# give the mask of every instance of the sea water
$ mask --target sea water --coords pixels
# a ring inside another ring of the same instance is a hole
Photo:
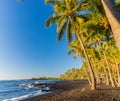
[[[50,83],[48,84],[59,82],[61,81],[55,80],[9,80],[3,81],[5,80],[1,81],[0,82],[0,101],[17,101],[32,97],[45,94],[51,93],[51,91],[46,92],[41,90],[39,89],[41,88],[35,87],[31,84],[35,83],[33,84],[38,83]]]

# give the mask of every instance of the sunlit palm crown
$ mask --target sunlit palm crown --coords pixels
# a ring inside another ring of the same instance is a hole
[[[81,0],[46,0],[46,3],[50,3],[54,5],[53,8],[54,6],[54,14],[52,15],[51,16],[46,22],[46,26],[48,27],[49,26],[53,23],[56,22],[57,24],[57,29],[58,33],[57,38],[59,41],[63,35],[65,30],[66,30],[66,36],[68,41],[72,41],[71,40],[72,33],[76,32],[73,30],[73,25],[71,19],[74,19],[76,26],[79,26],[79,24],[84,23],[84,19],[85,18],[81,17],[80,12],[84,10],[88,9],[88,3],[84,1],[85,2],[81,2]]]

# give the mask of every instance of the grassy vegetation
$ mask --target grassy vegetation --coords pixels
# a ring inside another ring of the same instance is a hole
[[[73,69],[70,69],[60,76],[60,79],[63,80],[75,80],[86,79],[87,77],[84,70],[83,71],[83,67],[82,69],[75,68],[71,68]]]

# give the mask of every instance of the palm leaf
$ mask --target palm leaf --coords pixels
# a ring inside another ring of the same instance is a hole
[[[91,37],[96,33],[92,32],[85,38],[84,44],[85,43],[91,38],[89,37]]]
[[[57,30],[58,32],[61,28],[61,26],[66,20],[67,19],[63,16],[61,16],[59,20],[57,22]]]
[[[56,14],[54,14],[48,18],[45,24],[46,28],[47,27],[51,26],[52,23],[56,23],[54,22],[62,15],[58,15],[54,16]]]
[[[120,10],[120,0],[116,0],[116,4],[119,10]]]
[[[79,50],[76,50],[76,55],[75,53],[74,59],[76,59],[79,55]]]
[[[57,0],[45,0],[45,3],[49,4],[47,3],[55,4],[55,1]]]
[[[86,10],[90,8],[90,7],[87,1],[86,0],[82,2],[79,3],[81,4],[79,4],[72,10],[73,12],[77,11]]]
[[[64,5],[64,0],[45,0],[45,3],[54,5],[57,4]]]
[[[74,49],[73,49],[69,51],[68,54],[68,55],[72,55],[70,54],[75,53]]]
[[[65,21],[62,25],[59,31],[58,30],[57,40],[60,41],[64,33],[64,31],[66,27],[67,22]]]
[[[65,5],[61,3],[59,3],[59,2],[55,4],[54,7],[54,11],[58,13],[63,12],[66,10],[65,7]]]
[[[46,27],[49,27],[51,24],[52,19],[53,21],[53,17],[52,16],[48,18],[45,24]]]
[[[53,4],[53,5],[57,3],[58,2],[60,1],[58,0],[45,0],[45,3],[49,4]]]
[[[68,22],[66,35],[66,39],[67,37],[68,42],[71,42],[72,38],[71,28],[71,24],[69,19]]]

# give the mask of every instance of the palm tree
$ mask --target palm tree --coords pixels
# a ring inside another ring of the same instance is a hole
[[[107,17],[110,25],[112,27],[110,28],[108,27],[109,32],[110,32],[112,28],[113,35],[117,44],[117,45],[120,51],[120,41],[119,43],[120,37],[120,14],[115,4],[115,1],[113,0],[101,0],[102,2],[102,4],[103,6]],[[112,85],[115,86],[112,79],[113,79],[111,76],[111,74],[109,68],[108,69],[109,74],[111,81]],[[118,77],[118,82],[119,80],[119,76],[118,65],[116,65]],[[120,4],[120,0],[116,0],[119,7]],[[105,58],[106,54],[103,50],[104,56]],[[108,68],[108,62],[107,64],[108,60],[108,58],[106,62]],[[114,49],[110,52],[112,53],[114,50]],[[95,1],[97,0],[92,0],[92,2]],[[104,12],[101,13],[104,15]],[[109,67],[111,65],[110,63]],[[99,0],[97,1],[100,2]],[[118,64],[117,62],[116,64]]]
[[[91,0],[93,1],[89,3],[92,3],[92,7],[91,8],[92,14],[91,18],[86,22],[89,24],[86,24],[87,26],[86,25],[88,32],[91,32],[86,39],[87,39],[87,44],[90,43],[91,43],[95,46],[93,47],[97,46],[96,48],[100,47],[102,43],[106,43],[107,39],[104,39],[105,36],[106,38],[105,34],[106,35],[109,37],[111,37],[110,32],[111,34],[111,31],[108,23],[106,17],[105,18],[103,14],[105,13],[101,10],[101,5],[99,1],[93,0]],[[106,58],[104,58],[106,62],[105,64],[107,65],[107,68],[111,82],[112,82],[112,86],[114,86],[113,80],[111,76],[111,73],[109,67],[108,61],[106,57],[106,54],[103,50],[105,49],[102,49],[102,53],[105,53],[102,55]],[[106,68],[104,68],[105,72],[107,81],[107,86],[109,83],[107,73]],[[101,60],[102,58],[100,54],[99,50],[98,48],[98,52],[99,53]],[[91,39],[89,42],[88,39]],[[92,28],[89,27],[93,26],[92,27]],[[102,66],[104,67],[104,65]]]
[[[87,65],[86,65],[84,53],[82,48],[78,40],[76,39],[72,41],[68,47],[68,48],[70,51],[68,53],[69,55],[75,53],[75,57],[74,55],[75,60],[79,55],[81,59],[83,64],[82,65],[82,66],[84,69],[87,76],[88,81],[91,86],[91,80],[88,69],[87,70]]]
[[[109,59],[111,51],[110,52],[111,48],[111,41],[113,45],[115,43],[111,40],[113,40],[109,35],[105,35],[107,36],[104,36],[104,40],[107,40],[101,45],[101,49],[104,50],[102,52],[106,65],[108,73],[112,87],[115,87],[115,83],[114,83],[111,71],[112,67],[111,66],[111,62],[110,64]],[[113,51],[113,50],[112,49],[112,51]]]
[[[116,53],[117,51],[116,55],[118,56],[115,56],[115,63],[117,71],[118,83],[118,87],[120,87],[120,74],[119,65],[118,65],[120,62],[120,51],[119,53],[117,49]]]
[[[101,0],[103,6],[107,17],[112,30],[114,38],[116,42],[116,44],[119,50],[120,50],[120,11],[119,13],[117,6],[116,8],[115,1],[113,0]]]
[[[47,0],[47,3],[51,3],[51,1],[53,1],[52,2],[54,5],[54,14],[47,20],[46,24],[47,28],[51,23],[56,22],[57,22],[57,28],[58,34],[57,38],[59,41],[64,33],[64,29],[65,31],[67,27],[67,33],[66,35],[69,42],[71,40],[71,36],[73,32],[79,41],[82,47],[84,52],[85,58],[88,64],[88,66],[90,73],[92,83],[91,85],[91,89],[96,89],[95,78],[93,70],[90,62],[88,58],[88,55],[84,46],[81,38],[79,34],[80,34],[77,28],[77,26],[78,28],[77,23],[80,23],[76,21],[79,20],[81,24],[84,20],[81,16],[80,18],[79,11],[85,10],[86,7],[87,9],[86,5],[87,7],[87,3],[85,2],[80,2],[79,4],[79,0],[74,0],[76,1],[70,0],[56,0],[58,1],[54,0]],[[53,2],[54,1],[56,2]]]
[[[120,53],[118,49],[115,45],[113,40],[110,41],[112,42],[108,42],[112,44],[109,45],[110,47],[108,52],[112,54],[109,54],[109,59],[113,66],[112,67],[114,68],[112,69],[116,71],[116,77],[115,80],[117,77],[117,82],[118,80],[117,84],[119,88],[120,86],[120,76],[119,69],[119,65],[118,65],[120,61]],[[115,77],[115,74],[113,74],[114,75]]]

